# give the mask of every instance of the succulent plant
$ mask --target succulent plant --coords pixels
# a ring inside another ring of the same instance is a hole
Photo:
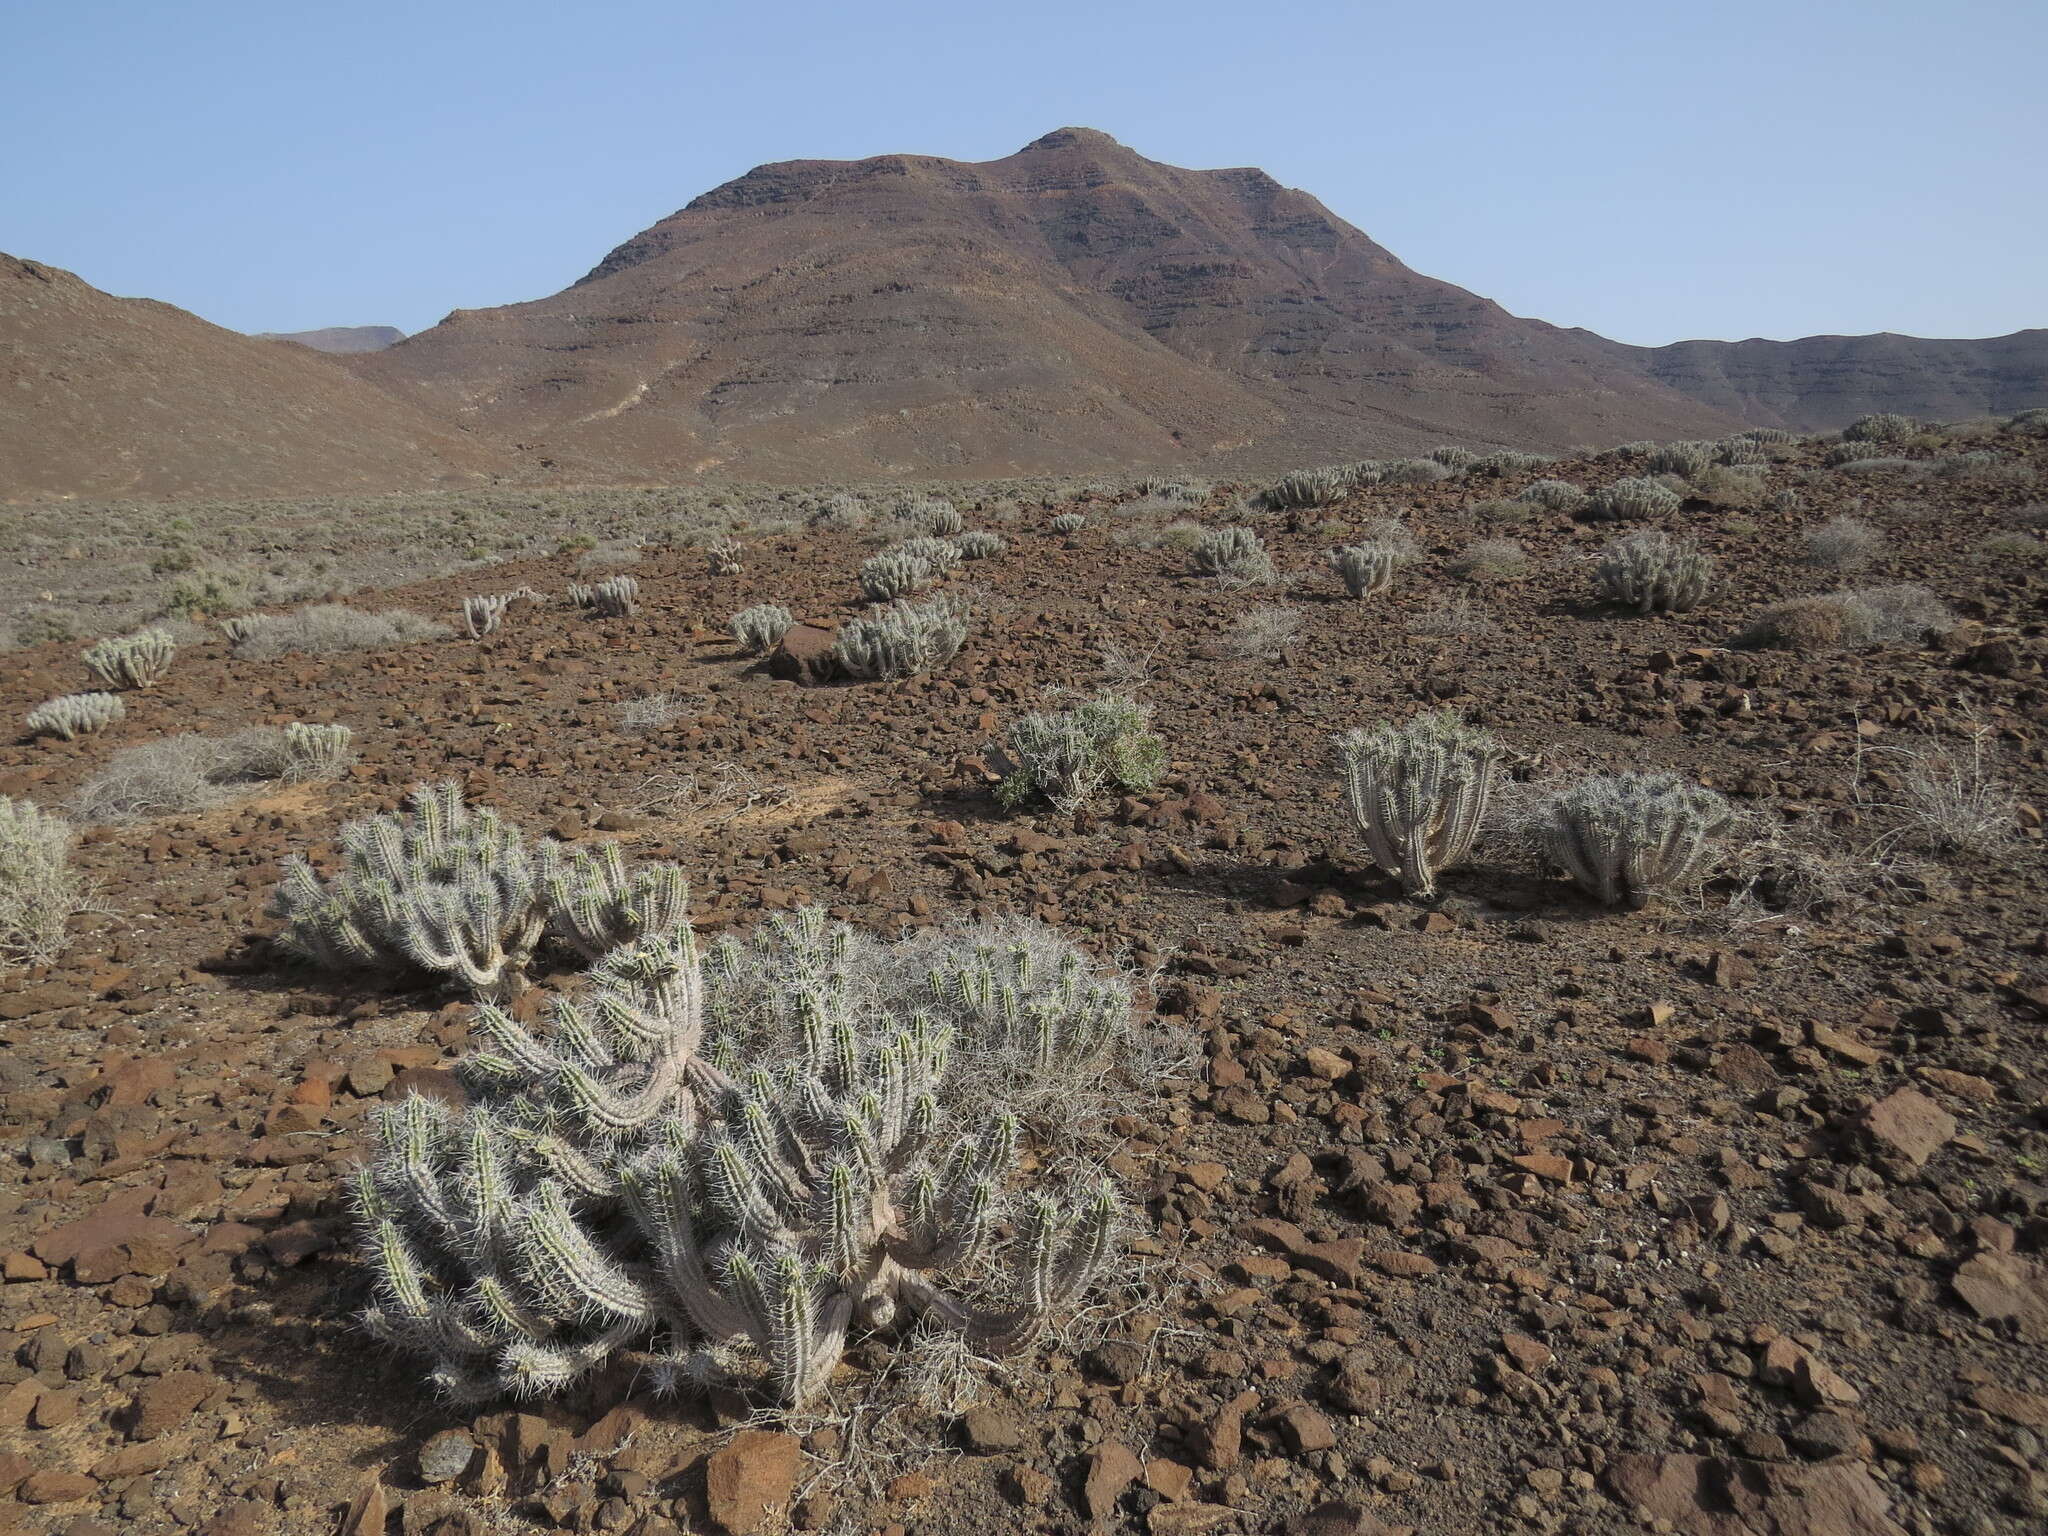
[[[28,801],[0,795],[0,971],[19,964],[43,964],[55,960],[65,947],[67,920],[86,900],[86,888],[68,861],[73,834],[70,823]]]
[[[82,660],[96,679],[107,689],[149,689],[168,671],[176,650],[175,640],[169,631],[155,626],[124,637],[103,639],[82,653]]]
[[[1156,785],[1164,765],[1164,743],[1148,729],[1150,710],[1124,694],[1105,693],[1065,711],[1028,714],[1012,723],[1006,737],[1006,750],[1017,765],[997,788],[997,798],[1012,809],[1034,797],[1042,797],[1063,811],[1070,811],[1107,783],[1135,793]]]
[[[1918,424],[1912,417],[1898,413],[1873,413],[1857,419],[1843,429],[1841,435],[1845,443],[1891,443],[1904,441],[1919,430]]]
[[[1586,501],[1586,493],[1577,486],[1565,481],[1554,479],[1539,479],[1532,482],[1515,495],[1514,500],[1550,511],[1569,513],[1577,511]]]
[[[1425,899],[1434,895],[1438,873],[1463,861],[1478,837],[1504,753],[1492,735],[1466,725],[1454,711],[1424,713],[1404,725],[1352,730],[1337,738],[1341,780],[1349,809],[1376,865],[1398,878],[1408,893]]]
[[[743,547],[736,539],[728,535],[716,538],[705,546],[707,561],[710,574],[714,576],[730,576],[743,574]]]
[[[1123,1219],[1123,1202],[1106,1179],[1087,1189],[1025,1188],[1018,1118],[997,1095],[964,1099],[954,1074],[963,1037],[931,1003],[940,991],[962,999],[952,1011],[1001,1006],[1006,991],[971,954],[929,971],[930,983],[859,993],[825,984],[854,945],[850,932],[810,914],[765,925],[766,934],[701,966],[686,922],[614,951],[593,970],[583,998],[556,998],[550,1030],[538,1036],[495,1006],[478,1008],[479,1052],[459,1066],[471,1101],[460,1111],[416,1095],[381,1111],[379,1153],[355,1175],[358,1230],[377,1293],[366,1319],[376,1334],[430,1358],[436,1384],[459,1401],[557,1392],[628,1349],[644,1354],[658,1388],[713,1384],[751,1367],[784,1402],[800,1406],[821,1394],[856,1327],[884,1328],[905,1312],[960,1332],[989,1353],[1019,1350],[1104,1269]],[[796,1019],[791,1046],[715,1066],[699,1048],[717,1016],[764,1013]],[[986,1277],[974,1291],[946,1291],[935,1282],[949,1269]]]
[[[953,540],[929,536],[920,536],[905,540],[895,546],[895,551],[925,561],[935,576],[945,576],[963,557],[962,551]]]
[[[942,594],[926,600],[898,602],[851,619],[840,628],[831,652],[832,663],[843,675],[859,680],[887,680],[924,672],[948,663],[963,645],[970,626],[970,612],[965,604]]]
[[[1474,478],[1503,478],[1540,469],[1553,462],[1551,455],[1532,452],[1502,449],[1479,456],[1464,472]]]
[[[999,556],[1006,550],[1006,544],[1000,535],[984,530],[972,530],[959,535],[954,541],[963,559],[976,560]]]
[[[1230,525],[1207,532],[1193,550],[1192,559],[1196,573],[1215,577],[1225,586],[1243,586],[1269,582],[1275,578],[1275,567],[1263,543],[1254,531],[1241,525]]]
[[[29,711],[25,718],[26,727],[35,735],[53,735],[67,741],[99,730],[125,717],[125,703],[118,694],[107,692],[86,692],[53,698]]]
[[[1589,521],[1630,521],[1674,513],[1683,505],[1683,498],[1659,480],[1644,475],[1620,478],[1608,486],[1595,491],[1588,497],[1578,515]]]
[[[1266,505],[1275,510],[1290,510],[1325,506],[1341,499],[1353,487],[1353,476],[1343,468],[1329,467],[1290,473],[1267,489],[1262,498]]]
[[[629,617],[636,609],[639,589],[637,579],[630,575],[621,574],[594,584],[570,583],[567,594],[575,607],[602,617]]]
[[[353,731],[346,724],[290,722],[282,730],[278,778],[291,784],[336,777],[352,758]]]
[[[1652,474],[1675,474],[1690,480],[1718,460],[1719,448],[1715,442],[1682,440],[1657,444],[1646,456],[1645,468]]]
[[[464,598],[463,614],[466,630],[471,639],[476,639],[498,630],[512,600],[512,594],[475,595]]]
[[[1402,562],[1401,552],[1394,544],[1378,541],[1370,541],[1359,545],[1340,547],[1332,551],[1328,559],[1353,598],[1381,595],[1391,588],[1396,570]]]
[[[895,601],[929,585],[936,575],[930,563],[917,555],[899,550],[889,550],[871,557],[862,563],[858,575],[863,594],[869,601],[878,603]]]
[[[1547,856],[1587,893],[1604,905],[1642,906],[1651,898],[1671,895],[1696,883],[1711,863],[1714,841],[1732,824],[1732,812],[1722,796],[1665,772],[1589,777],[1543,803],[1536,826]]]
[[[794,622],[793,616],[787,608],[771,604],[759,604],[740,610],[731,619],[731,630],[741,650],[750,655],[761,655],[774,650]]]
[[[1457,445],[1443,445],[1432,450],[1428,457],[1456,474],[1466,474],[1481,456],[1473,450]]]
[[[565,849],[551,841],[542,845],[538,879],[547,914],[547,931],[578,951],[586,961],[595,962],[616,948],[687,922],[689,888],[681,868],[670,864],[628,865],[618,842],[606,842],[594,848]]]
[[[1087,525],[1087,516],[1078,512],[1066,512],[1058,515],[1051,519],[1049,525],[1051,531],[1063,537],[1070,538],[1084,530]]]
[[[218,618],[216,622],[232,648],[238,648],[262,626],[257,616],[227,616]]]
[[[1595,572],[1601,592],[1612,601],[1628,604],[1644,614],[1661,611],[1684,612],[1698,606],[1712,591],[1717,563],[1690,539],[1674,538],[1659,530],[1645,530],[1618,539],[1603,551]]]
[[[940,498],[918,498],[903,508],[902,515],[912,522],[922,526],[928,535],[944,537],[960,533],[965,526],[963,516],[951,501]]]

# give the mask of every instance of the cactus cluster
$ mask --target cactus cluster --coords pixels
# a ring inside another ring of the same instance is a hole
[[[1660,530],[1644,530],[1616,540],[1603,551],[1595,571],[1600,592],[1611,601],[1632,606],[1640,613],[1688,611],[1703,602],[1712,591],[1717,563],[1691,539],[1674,538]]]
[[[1354,474],[1342,468],[1328,467],[1290,473],[1266,490],[1262,498],[1268,507],[1275,510],[1290,510],[1326,506],[1343,498],[1354,486]]]
[[[726,535],[712,540],[705,547],[708,569],[711,576],[735,576],[743,573],[743,547],[736,538]]]
[[[456,981],[484,998],[509,998],[526,988],[526,966],[544,934],[552,933],[587,957],[631,940],[672,917],[686,899],[679,873],[663,865],[628,871],[615,851],[564,855],[551,847],[536,858],[520,832],[489,809],[466,805],[460,786],[451,782],[414,791],[407,811],[374,816],[348,824],[340,833],[340,868],[325,880],[303,858],[288,861],[269,910],[284,923],[277,942],[287,954],[331,969],[417,970]]]
[[[1363,544],[1340,547],[1331,551],[1329,558],[1350,596],[1357,598],[1381,595],[1391,588],[1396,570],[1402,562],[1402,552],[1394,544],[1383,541],[1369,541]]]
[[[1084,514],[1077,512],[1066,512],[1058,515],[1051,519],[1049,525],[1051,531],[1063,537],[1070,538],[1084,530],[1087,525],[1087,519]]]
[[[1028,714],[1012,723],[1006,735],[1006,751],[1016,766],[997,786],[997,799],[1010,809],[1038,797],[1064,811],[1071,811],[1103,786],[1111,784],[1130,792],[1141,792],[1157,783],[1164,765],[1164,743],[1149,728],[1150,710],[1126,695],[1105,692],[1068,710]]]
[[[216,621],[231,648],[238,649],[261,627],[261,618],[257,616],[224,616]]]
[[[1513,500],[1549,511],[1567,513],[1574,513],[1586,502],[1586,493],[1576,485],[1562,480],[1545,478],[1533,481],[1516,494]]]
[[[1728,803],[1719,795],[1665,772],[1593,776],[1549,798],[1539,810],[1536,829],[1546,856],[1600,904],[1641,907],[1654,897],[1670,896],[1696,883],[1712,861],[1715,840],[1727,830],[1733,819]]]
[[[1427,899],[1435,894],[1437,873],[1461,862],[1469,853],[1481,829],[1505,753],[1492,735],[1466,725],[1453,710],[1426,713],[1400,726],[1383,724],[1370,730],[1352,729],[1336,739],[1341,781],[1350,812],[1374,862],[1386,873],[1396,876],[1409,894]]]
[[[637,607],[639,587],[636,577],[622,574],[594,584],[571,583],[567,589],[570,600],[578,609],[602,617],[629,617]]]
[[[1503,449],[1479,456],[1465,471],[1473,478],[1503,478],[1540,469],[1553,462],[1552,456],[1541,453]]]
[[[1683,504],[1683,497],[1659,480],[1645,475],[1620,478],[1607,486],[1591,493],[1578,514],[1587,521],[1633,521],[1676,513]]]
[[[29,711],[25,718],[26,727],[35,735],[50,735],[67,741],[99,730],[125,717],[125,702],[118,694],[106,692],[86,692],[53,698]]]
[[[830,656],[840,674],[858,680],[888,680],[921,673],[946,664],[958,653],[969,631],[971,614],[966,604],[942,594],[923,601],[901,601],[851,619],[840,628]]]
[[[175,655],[176,643],[170,632],[159,627],[152,627],[124,637],[102,639],[82,653],[82,660],[97,681],[106,689],[147,689],[154,686],[167,671]]]
[[[1273,581],[1277,575],[1274,564],[1262,541],[1252,529],[1238,524],[1207,531],[1193,549],[1192,562],[1196,574],[1215,577],[1224,586],[1247,586]]]
[[[944,537],[960,533],[965,527],[964,517],[951,501],[941,498],[922,498],[908,504],[902,513],[907,519],[923,527],[928,535]]]
[[[337,776],[352,759],[353,731],[346,724],[291,722],[283,728],[279,741],[277,772],[272,776],[288,784],[329,779]]]
[[[1427,456],[1455,474],[1466,474],[1478,461],[1480,456],[1476,451],[1457,445],[1442,445],[1432,450]]]
[[[1390,486],[1432,484],[1451,478],[1454,472],[1435,458],[1410,458],[1388,461],[1379,465],[1376,483]]]
[[[1687,479],[1693,478],[1719,459],[1719,444],[1710,441],[1681,440],[1657,444],[1645,457],[1645,468],[1651,474],[1675,474]]]
[[[866,600],[877,603],[893,602],[920,590],[937,578],[930,562],[915,554],[899,549],[892,549],[873,556],[863,562],[858,573],[860,587]]]
[[[1128,1021],[1089,1015],[1090,977],[1069,976],[1066,1006],[1004,973],[1007,956],[960,945],[911,979],[901,959],[811,911],[766,923],[749,942],[722,941],[702,965],[687,922],[647,936],[598,962],[581,997],[555,999],[549,1030],[536,1034],[495,1006],[478,1008],[479,1051],[459,1066],[470,1100],[460,1111],[414,1096],[379,1114],[380,1150],[355,1176],[358,1230],[377,1296],[365,1317],[376,1334],[428,1357],[441,1390],[461,1401],[554,1393],[629,1350],[642,1355],[659,1390],[758,1379],[786,1404],[820,1397],[856,1328],[884,1328],[906,1315],[961,1332],[990,1353],[1020,1350],[1103,1270],[1122,1222],[1123,1203],[1111,1184],[1026,1188],[1019,1113],[988,1078],[958,1065],[976,1051],[969,1023],[1010,1010],[1039,1031],[1083,1018],[1092,1048],[1112,1042]],[[789,1037],[772,1045],[734,1024],[789,1020]],[[967,1290],[940,1289],[947,1271],[971,1276]]]
[[[918,536],[903,541],[894,547],[897,552],[922,560],[929,566],[935,577],[945,577],[963,557],[961,549],[953,540],[929,536]]]
[[[1900,413],[1882,412],[1858,418],[1842,430],[1841,436],[1844,443],[1900,443],[1919,431],[1918,423],[1911,417]]]
[[[794,622],[793,614],[787,608],[772,604],[759,604],[742,609],[733,615],[730,626],[736,642],[744,653],[751,655],[763,655],[775,649]]]
[[[1000,535],[984,530],[971,530],[960,535],[953,541],[963,559],[976,560],[1001,556],[1007,545]]]
[[[498,630],[512,600],[512,594],[474,595],[466,597],[463,602],[463,616],[466,630],[470,638],[477,639]]]

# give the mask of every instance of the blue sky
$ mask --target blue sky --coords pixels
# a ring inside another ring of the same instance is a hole
[[[953,0],[713,5],[630,0],[287,4],[10,0],[0,12],[0,249],[69,268],[112,292],[160,298],[241,330],[384,322],[419,330],[448,311],[544,296],[580,276],[615,243],[761,161],[908,152],[995,159],[1059,125],[1096,126],[1155,160],[1198,167],[1256,165],[1318,197],[1417,269],[1495,298],[1513,311],[1635,342],[1874,331],[1973,337],[2048,323],[2047,7],[2038,0],[1952,0],[1952,4],[1626,0],[1456,4],[1115,0],[988,7]]]

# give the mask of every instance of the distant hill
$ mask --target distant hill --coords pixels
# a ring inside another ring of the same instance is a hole
[[[379,351],[404,339],[406,332],[390,326],[355,326],[351,327],[336,327],[289,333],[255,333],[256,339],[290,341],[320,352],[343,354],[365,353]]]
[[[164,303],[109,296],[67,271],[0,254],[0,496],[204,496],[294,495],[471,483],[520,470],[519,455],[433,417],[306,348],[277,346],[223,329]]]
[[[185,494],[427,486],[488,474],[559,474],[586,481],[675,481],[706,473],[766,481],[944,478],[1176,468],[1245,473],[1422,450],[1444,441],[1543,448],[1715,434],[1745,423],[1829,429],[1875,409],[1946,419],[2048,404],[2048,330],[1968,342],[1879,336],[1636,347],[1510,314],[1487,299],[1418,273],[1312,198],[1254,169],[1186,170],[1153,162],[1094,130],[1068,127],[986,164],[910,155],[766,164],[710,192],[616,248],[566,291],[527,303],[456,313],[405,339],[383,326],[296,334],[297,348],[233,335],[166,306],[111,298],[54,269],[12,261],[0,282],[0,366],[28,386],[0,389],[0,424],[29,451],[0,457],[0,493]]]

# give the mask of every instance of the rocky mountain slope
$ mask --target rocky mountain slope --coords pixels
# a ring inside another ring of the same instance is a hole
[[[255,333],[257,339],[291,341],[318,351],[343,354],[379,351],[404,339],[406,333],[396,327],[386,326],[343,326],[288,333]]]
[[[226,330],[164,303],[114,297],[57,268],[0,254],[0,497],[87,496],[221,496],[324,493],[404,486],[456,485],[518,470],[517,454],[440,421],[304,348],[278,346]]]

